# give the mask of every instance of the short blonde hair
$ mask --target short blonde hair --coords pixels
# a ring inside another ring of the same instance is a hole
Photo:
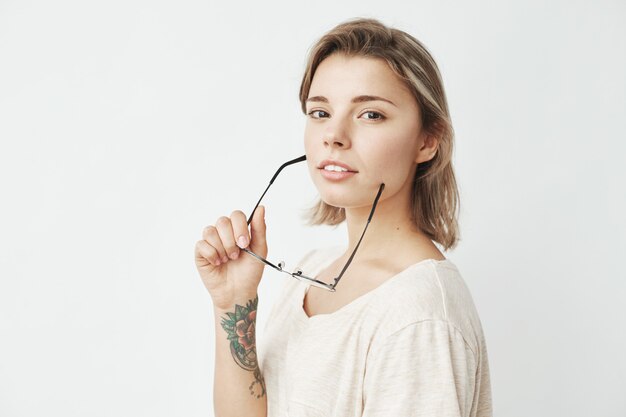
[[[306,101],[316,69],[323,60],[334,53],[343,53],[349,56],[364,56],[384,59],[393,71],[403,80],[414,96],[420,108],[422,128],[439,139],[437,152],[431,160],[418,164],[413,183],[411,205],[412,220],[419,230],[446,250],[455,247],[459,239],[458,214],[460,207],[459,193],[452,165],[453,142],[454,134],[440,72],[432,56],[422,43],[405,32],[385,25],[376,19],[366,18],[356,18],[341,23],[322,36],[311,48],[300,88],[299,97],[303,112],[306,116]],[[308,225],[337,225],[345,220],[345,209],[329,205],[320,199],[308,210],[306,218]]]

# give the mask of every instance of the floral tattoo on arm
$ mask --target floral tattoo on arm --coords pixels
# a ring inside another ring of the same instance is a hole
[[[227,312],[227,317],[222,317],[221,325],[228,335],[227,338],[230,342],[230,351],[236,363],[243,369],[248,371],[252,371],[255,379],[249,387],[250,394],[259,398],[265,395],[265,383],[260,371],[257,360],[255,331],[256,327],[256,316],[258,301],[258,296],[253,300],[249,300],[245,307],[235,303],[235,313]]]

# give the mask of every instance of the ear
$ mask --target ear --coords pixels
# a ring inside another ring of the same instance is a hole
[[[424,131],[420,133],[419,142],[419,148],[416,155],[415,162],[420,163],[428,161],[432,159],[435,155],[438,149],[439,144],[439,140],[437,136]]]

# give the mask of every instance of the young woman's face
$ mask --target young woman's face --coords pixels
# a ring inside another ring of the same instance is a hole
[[[385,182],[385,189],[381,197],[381,202],[401,192],[409,194],[422,141],[421,134],[420,112],[417,102],[405,85],[392,71],[383,59],[364,57],[351,57],[335,53],[323,60],[318,67],[313,78],[306,105],[305,150],[309,171],[323,201],[333,206],[346,208],[366,206],[370,209],[381,183]],[[342,180],[332,180],[325,177],[320,164],[325,159],[337,160],[344,163],[357,172]]]

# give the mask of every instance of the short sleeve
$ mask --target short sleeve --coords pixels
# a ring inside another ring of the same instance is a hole
[[[363,417],[403,416],[460,417],[470,416],[474,394],[477,365],[474,354],[458,329],[445,320],[427,320],[410,324],[395,332],[379,345],[373,345],[367,359],[363,390]]]

